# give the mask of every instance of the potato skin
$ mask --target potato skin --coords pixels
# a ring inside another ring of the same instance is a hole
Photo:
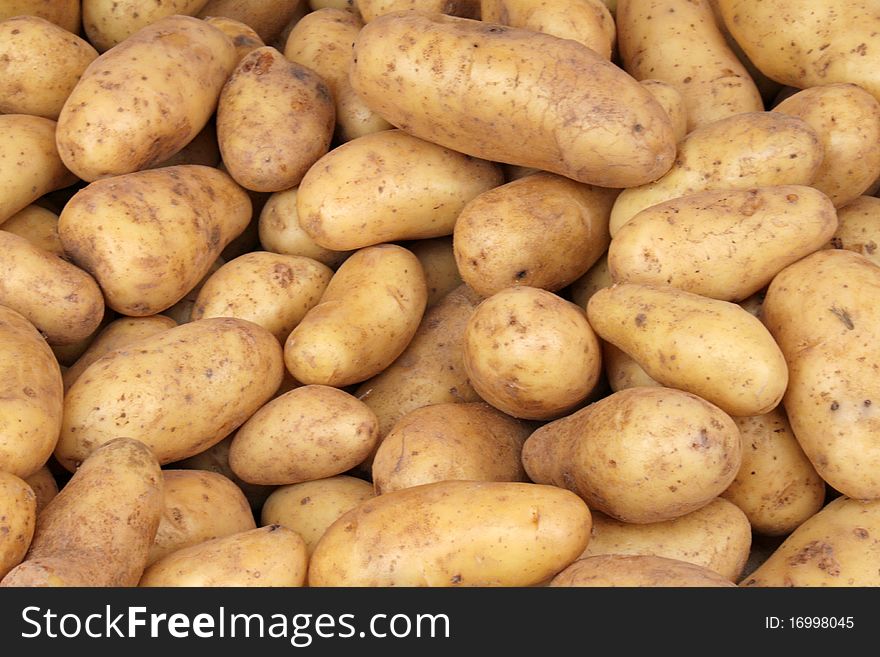
[[[682,95],[675,86],[661,80],[649,78],[640,81],[641,85],[651,93],[665,111],[673,126],[676,142],[680,141],[687,135],[687,109]]]
[[[147,446],[130,438],[116,438],[101,447],[85,460],[70,480],[39,516],[33,540],[25,560],[0,581],[0,587],[116,587],[136,585],[146,564],[147,556],[158,526],[163,507],[163,482],[159,465]]]
[[[608,219],[617,191],[585,185],[550,173],[537,173],[484,192],[469,202],[459,214],[454,230],[454,249],[457,265],[464,281],[479,294],[488,297],[507,287],[521,285],[545,289],[554,292],[564,287],[585,273],[607,249],[609,244]]]
[[[51,211],[35,204],[31,204],[11,217],[3,223],[0,229],[20,236],[25,238],[34,245],[59,257],[66,257],[58,233],[58,215]]]
[[[79,34],[81,23],[81,0],[5,0],[0,7],[0,20],[25,15],[34,15],[49,21],[74,34]]]
[[[602,555],[577,560],[554,578],[548,586],[555,587],[727,587],[736,586],[714,571],[694,564],[658,556],[638,555]]]
[[[36,498],[36,512],[38,516],[46,506],[59,493],[59,487],[51,471],[47,466],[44,466],[24,479],[24,480],[33,491]]]
[[[138,0],[82,0],[83,28],[90,42],[101,52],[108,50],[129,37],[139,30],[163,18],[174,15],[194,15],[206,4],[207,0],[158,0],[154,3],[145,3]]]
[[[588,301],[596,291],[613,285],[607,261],[607,253],[600,258],[596,262],[585,274],[571,284],[570,289],[571,296],[574,303],[582,308],[586,309]]]
[[[281,383],[283,366],[280,345],[268,331],[247,321],[230,318],[215,318],[193,322],[168,330],[107,354],[89,367],[70,388],[65,398],[64,419],[55,455],[62,465],[71,470],[97,447],[121,433],[141,440],[152,449],[162,464],[180,460],[198,453],[218,442],[240,425],[272,396]]]
[[[203,20],[223,32],[232,42],[235,47],[236,53],[236,66],[244,56],[256,49],[266,45],[255,31],[249,26],[235,19],[221,16],[207,16]]]
[[[880,265],[880,253],[877,248],[880,243],[880,199],[872,196],[861,196],[838,210],[838,228],[831,240],[831,245],[837,249],[845,249],[861,254],[875,264]]]
[[[635,387],[664,387],[659,383],[650,377],[638,363],[626,353],[611,343],[602,340],[602,356],[605,374],[610,387],[614,392]]]
[[[266,44],[271,43],[295,16],[304,0],[261,0],[257,2],[250,0],[209,0],[199,13],[198,17],[220,16],[235,19],[251,27]]]
[[[66,166],[83,180],[92,181],[105,177],[134,172],[165,160],[180,150],[202,130],[214,111],[222,86],[235,65],[235,50],[230,40],[220,31],[207,23],[188,16],[171,16],[153,23],[92,62],[66,101],[58,120],[57,143],[60,155]]]
[[[24,559],[33,537],[37,514],[37,503],[35,493],[27,483],[15,475],[0,471],[0,521],[0,580]]]
[[[572,493],[554,487],[523,483],[446,481],[400,490],[368,500],[339,518],[326,532],[315,549],[309,567],[309,586],[527,586],[542,582],[572,562],[585,547],[589,538],[589,511],[586,505]]]
[[[481,4],[480,0],[355,0],[355,6],[365,22],[369,22],[383,15],[395,12],[409,10],[432,13],[441,13],[461,17],[476,19],[480,18]]]
[[[370,107],[394,125],[424,139],[482,159],[539,168],[590,184],[613,188],[637,185],[659,178],[673,163],[675,146],[671,122],[652,95],[621,70],[582,44],[545,34],[454,17],[407,12],[380,17],[364,26],[356,40],[351,80],[354,89]],[[530,134],[526,144],[521,135]]]
[[[462,281],[454,256],[453,240],[451,236],[417,240],[408,244],[407,248],[419,259],[425,275],[428,292],[427,307],[432,307],[442,300],[445,296],[460,286]]]

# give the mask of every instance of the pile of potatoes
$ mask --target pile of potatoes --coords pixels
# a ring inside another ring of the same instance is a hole
[[[876,2],[820,0],[168,0],[9,0],[0,6],[0,579],[7,586],[880,586],[880,198],[880,20]]]

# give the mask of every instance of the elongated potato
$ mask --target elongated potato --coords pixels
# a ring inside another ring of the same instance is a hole
[[[294,531],[277,525],[273,525],[217,538],[175,551],[149,566],[144,572],[139,584],[142,587],[298,587],[305,583],[308,559],[305,543]]]
[[[249,26],[235,19],[221,16],[211,16],[203,18],[204,20],[224,33],[232,42],[236,50],[236,62],[239,63],[244,56],[257,49],[266,45],[257,33]]]
[[[303,384],[319,384],[340,387],[363,381],[383,371],[402,353],[416,332],[426,305],[427,293],[424,275],[418,260],[410,251],[395,245],[385,244],[359,250],[342,264],[329,283],[319,304],[311,309],[289,336],[284,347],[284,358],[289,372]]]
[[[773,112],[754,112],[736,115],[702,126],[690,133],[680,142],[675,163],[667,173],[654,182],[624,190],[616,199],[610,218],[610,232],[613,238],[621,226],[642,210],[658,203],[701,191],[741,189],[774,185],[809,185],[819,170],[823,156],[822,145],[816,132],[803,120]]]
[[[837,227],[837,216],[831,200],[822,192],[807,186],[784,185],[743,190],[701,192],[654,205],[640,212],[618,230],[608,252],[608,265],[613,281],[655,285],[669,285],[699,295],[727,301],[741,301],[766,286],[779,271],[803,257],[820,249],[831,239]]]
[[[60,257],[66,257],[58,233],[58,215],[51,211],[35,204],[31,204],[11,217],[0,226],[0,230],[9,232],[25,238],[35,246]]]
[[[142,28],[152,24],[163,18],[174,15],[194,15],[206,4],[207,0],[159,0],[149,3],[145,3],[138,0],[83,0],[82,5],[83,28],[90,42],[101,52],[108,50],[129,37]]]
[[[431,13],[442,13],[456,16],[476,19],[480,17],[480,0],[355,0],[355,6],[365,22],[369,22],[383,15],[399,11],[412,10]]]
[[[389,493],[367,501],[342,516],[328,529],[315,548],[309,567],[309,585],[314,586],[526,586],[543,582],[576,559],[589,540],[590,516],[587,506],[572,493],[553,487],[522,483],[447,481],[419,486]]]
[[[620,284],[596,292],[589,301],[587,312],[591,325],[602,339],[612,343],[636,360],[649,376],[663,385],[678,388],[700,396],[734,416],[751,416],[767,413],[779,404],[788,382],[788,372],[783,354],[771,335],[758,319],[736,304],[707,298],[670,287],[632,284]]]
[[[280,345],[268,331],[252,323],[231,318],[215,318],[189,323],[140,340],[130,346],[109,353],[91,365],[70,388],[65,398],[64,419],[55,456],[64,467],[72,470],[96,448],[122,433],[141,440],[151,448],[161,464],[180,460],[204,450],[222,439],[240,425],[272,396],[281,383],[283,366]]]
[[[230,40],[219,30],[204,22],[188,16],[171,16],[153,23],[92,62],[66,101],[58,120],[57,142],[60,155],[66,166],[83,180],[92,181],[105,177],[138,171],[165,160],[180,150],[200,132],[213,113],[223,84],[235,65],[235,50]]]
[[[104,445],[85,460],[70,480],[39,516],[33,540],[25,560],[0,581],[0,587],[115,587],[136,585],[146,565],[148,553],[158,527],[163,507],[163,483],[159,464],[144,443],[128,438],[117,438]]]
[[[295,16],[305,0],[261,0],[257,3],[252,0],[209,0],[199,13],[199,17],[217,16],[235,19],[251,27],[266,44],[270,43],[281,33],[284,28]]]
[[[607,249],[609,244],[608,219],[617,191],[585,185],[550,173],[537,173],[485,192],[470,201],[459,214],[454,230],[454,248],[456,261],[463,280],[477,293],[488,297],[507,287],[521,285],[557,291],[583,275]]]
[[[492,163],[472,158],[418,138],[399,130],[385,130],[349,141],[318,160],[303,178],[297,193],[297,211],[301,227],[319,246],[334,250],[348,250],[398,240],[429,238],[452,234],[458,215],[469,201],[503,182],[501,169]]]
[[[74,34],[78,34],[81,26],[81,0],[5,0],[0,6],[0,20],[25,15],[34,15],[49,21]]]
[[[683,96],[675,86],[664,81],[651,78],[640,80],[643,87],[649,91],[663,108],[673,125],[676,142],[681,141],[686,135],[688,131],[687,116],[687,110]]]
[[[834,248],[850,250],[863,255],[875,264],[880,265],[880,253],[877,248],[880,244],[880,199],[872,196],[861,196],[838,210],[838,228],[831,240],[831,244]]]
[[[58,494],[59,490],[58,484],[48,466],[44,466],[37,471],[23,480],[33,489],[36,499],[36,512],[38,516],[51,500]]]
[[[427,304],[429,309],[462,284],[462,279],[455,260],[452,236],[435,238],[419,240],[410,243],[406,246],[420,260],[425,276],[428,293]]]
[[[21,314],[0,305],[0,470],[24,478],[38,471],[47,461],[57,441],[61,424],[63,388],[60,369],[56,359],[40,334]]]
[[[0,580],[24,559],[33,537],[37,515],[37,505],[35,493],[27,483],[14,475],[0,471]]]
[[[198,165],[182,165],[134,173],[95,182],[80,190],[66,205],[59,218],[59,233],[63,246],[73,261],[95,277],[104,292],[107,304],[122,314],[140,317],[155,314],[175,304],[203,277],[228,243],[243,231],[251,217],[252,206],[246,193],[226,174],[215,169]]]
[[[623,187],[644,184],[664,174],[673,163],[675,146],[671,122],[653,96],[627,74],[582,44],[540,33],[448,16],[406,12],[380,17],[364,26],[356,41],[351,79],[354,89],[370,107],[396,126],[418,137],[478,158],[538,168],[591,184],[606,187]]]
[[[735,585],[714,571],[694,564],[658,556],[638,555],[601,555],[578,560],[554,577],[549,586],[556,587],[730,587]]]

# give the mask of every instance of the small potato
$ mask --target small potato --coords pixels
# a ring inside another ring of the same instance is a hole
[[[480,17],[480,0],[355,0],[355,4],[365,23],[369,22],[380,16],[398,11],[411,10],[432,13],[442,13],[462,17],[476,19]]]
[[[59,257],[65,257],[64,249],[58,234],[58,215],[48,209],[32,204],[15,214],[2,224],[0,229],[20,236],[28,240],[35,246]]]
[[[107,354],[87,368],[71,387],[65,397],[64,420],[55,454],[59,462],[71,471],[95,449],[121,433],[141,440],[149,446],[162,464],[187,458],[220,441],[270,399],[281,383],[283,366],[280,345],[268,331],[250,322],[229,318],[201,320],[167,330]]]
[[[482,398],[500,410],[514,417],[525,419],[551,419],[569,411],[585,400],[598,381],[601,370],[601,352],[599,342],[582,309],[545,290],[522,286],[503,290],[482,302],[468,321],[463,342],[463,362],[472,386]]]
[[[734,582],[738,581],[749,555],[752,536],[749,521],[739,507],[726,500],[717,498],[704,507],[675,519],[649,524],[631,524],[621,522],[597,512],[593,512],[591,540],[581,558],[610,554],[631,555],[650,555],[683,561],[707,568]]]
[[[675,86],[661,80],[653,79],[643,79],[640,83],[649,91],[663,108],[673,125],[676,142],[680,141],[687,135],[687,109],[682,95]]]
[[[194,15],[206,4],[207,0],[157,0],[146,4],[140,0],[82,0],[82,17],[84,30],[90,42],[101,52],[108,50],[129,37],[142,28],[152,24],[163,18],[174,15]]]
[[[373,487],[369,482],[350,476],[340,475],[334,477],[285,486],[276,489],[266,500],[262,508],[262,525],[282,525],[298,533],[305,542],[310,557],[315,547],[329,526],[345,513],[374,496]]]
[[[487,297],[511,286],[530,286],[555,292],[582,276],[605,252],[609,244],[608,219],[617,191],[582,184],[550,173],[536,173],[482,193],[467,204],[459,215],[454,227],[454,248],[456,261],[463,280],[477,293]]]
[[[760,321],[738,305],[693,294],[670,287],[642,285],[626,283],[603,289],[592,295],[587,308],[588,319],[597,334],[629,355],[657,382],[696,394],[734,416],[752,416],[767,413],[779,404],[788,383],[788,372],[783,354],[771,335]]]
[[[48,504],[59,493],[59,487],[51,471],[47,466],[44,466],[37,471],[24,479],[33,491],[36,497],[36,512],[38,516]]]
[[[719,408],[692,394],[668,388],[631,388],[613,394],[571,415],[542,426],[529,437],[524,446],[522,458],[527,473],[534,482],[557,485],[576,492],[590,506],[624,522],[651,523],[674,519],[704,507],[727,488],[739,470],[741,459],[741,437],[733,420]]]
[[[526,483],[447,481],[392,492],[364,502],[341,517],[328,529],[315,548],[309,567],[309,585],[314,586],[529,586],[545,581],[577,558],[589,541],[590,514],[586,505],[575,495],[559,488]]]
[[[447,480],[498,481],[525,481],[525,473],[520,459],[523,445],[531,430],[528,426],[483,403],[456,404],[448,403],[423,407],[410,412],[398,421],[377,450],[372,467],[372,478],[377,495],[400,489]]]
[[[37,472],[49,460],[56,443],[61,423],[63,387],[59,365],[44,339],[27,319],[13,310],[0,305],[0,472],[7,472],[23,479]]]
[[[838,228],[831,240],[831,245],[837,249],[845,249],[859,253],[875,264],[880,265],[880,253],[877,248],[880,244],[880,199],[870,196],[861,196],[838,210]]]
[[[304,541],[292,530],[277,525],[273,525],[213,539],[175,551],[149,566],[144,572],[139,587],[298,587],[304,585],[307,571],[308,557]]]
[[[220,30],[231,40],[236,50],[236,65],[240,62],[243,57],[253,51],[266,45],[255,31],[249,26],[237,20],[231,18],[220,16],[210,16],[203,19],[208,23]]]
[[[612,343],[602,341],[602,356],[606,377],[611,388],[615,393],[628,388],[643,387],[662,387],[660,383],[650,377],[638,363],[631,357]]]
[[[288,60],[274,48],[267,46],[252,51],[240,61],[221,91],[217,113],[217,136],[224,163],[232,177],[246,189],[263,192],[276,192],[296,186],[313,163],[326,153],[330,145],[335,123],[335,110],[331,93],[327,85],[314,71]]]
[[[0,20],[25,15],[37,16],[53,23],[74,34],[79,34],[81,26],[81,0],[4,0],[0,5]]]
[[[601,555],[578,560],[555,577],[548,586],[555,587],[703,587],[731,587],[735,585],[714,571],[691,563],[655,556]]]
[[[256,2],[252,0],[209,0],[199,13],[199,17],[224,17],[234,19],[251,27],[265,43],[269,44],[277,37],[296,14],[305,0],[260,0]]]
[[[825,483],[817,473],[800,446],[782,409],[778,408],[767,414],[748,418],[734,418],[743,439],[743,459],[739,472],[722,496],[742,509],[756,533],[771,536],[787,535],[822,508],[825,500]]]
[[[70,480],[39,516],[33,540],[25,560],[0,581],[2,587],[128,587],[136,585],[146,565],[148,553],[158,527],[163,507],[163,481],[159,465],[145,444],[129,438],[116,438],[101,447],[85,460]]]
[[[37,503],[35,493],[27,483],[15,475],[0,471],[0,580],[24,559],[33,537],[37,515]]]
[[[455,259],[452,236],[429,239],[418,240],[407,245],[409,249],[419,260],[425,273],[426,283],[428,291],[427,306],[429,308],[435,305],[448,294],[463,284]]]
[[[164,470],[162,474],[164,482],[164,510],[147,561],[148,566],[175,551],[216,538],[255,529],[256,523],[247,500],[241,490],[230,480],[217,473],[194,470]]]
[[[286,393],[264,405],[241,427],[230,445],[229,465],[240,478],[250,483],[266,485],[285,485],[326,478],[346,472],[360,463],[374,450],[378,436],[378,420],[370,408],[348,393],[328,386],[306,385]]]
[[[383,371],[404,351],[417,329],[426,305],[427,291],[423,272],[417,258],[408,250],[392,244],[385,244],[359,250],[342,264],[329,283],[319,304],[311,309],[286,340],[283,356],[289,372],[301,383],[340,387],[363,381]]]
[[[211,317],[235,317],[253,322],[268,330],[282,343],[310,309],[318,303],[333,274],[329,267],[305,257],[283,255],[266,252],[252,252],[239,257],[224,265],[208,279],[202,287],[192,309],[191,317],[193,321]]]
[[[603,255],[585,274],[571,284],[570,290],[573,302],[582,308],[586,309],[589,299],[599,290],[613,285],[610,272],[608,268],[607,256]]]
[[[502,183],[502,173],[498,165],[470,157],[419,139],[399,130],[386,130],[349,141],[321,158],[305,175],[297,193],[297,211],[301,226],[316,243],[328,249],[347,250],[398,240],[421,239],[452,234],[459,214],[467,203],[482,193]]]

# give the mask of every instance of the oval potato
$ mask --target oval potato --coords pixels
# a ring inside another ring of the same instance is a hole
[[[174,15],[194,15],[206,4],[207,0],[158,0],[147,4],[139,0],[82,0],[82,18],[84,30],[89,40],[99,51],[104,52],[123,41],[142,28],[152,24],[163,18]]]
[[[15,475],[0,471],[0,543],[0,580],[24,559],[33,537],[37,514],[37,503],[35,493],[27,483]]]
[[[58,233],[58,215],[51,211],[35,204],[31,204],[11,217],[1,225],[0,229],[23,237],[36,246],[57,256],[64,258],[65,254]]]
[[[413,10],[431,13],[440,13],[475,19],[480,18],[480,0],[355,0],[355,6],[365,22],[369,22],[383,15],[400,11]]]
[[[735,585],[712,570],[690,563],[656,556],[638,555],[601,555],[578,560],[554,577],[549,586],[554,587],[708,587],[730,587]]]
[[[880,265],[880,254],[877,249],[880,244],[880,199],[872,196],[861,196],[838,210],[838,228],[831,240],[831,244],[834,248],[850,250],[863,255],[875,264]]]
[[[5,0],[0,6],[0,20],[23,15],[33,15],[47,20],[74,34],[78,34],[81,27],[81,0]]]
[[[251,27],[265,43],[269,44],[280,34],[285,27],[297,14],[304,0],[260,0],[256,2],[252,0],[209,0],[199,13],[199,17],[224,17],[234,19]]]
[[[244,56],[257,49],[266,45],[255,31],[249,26],[235,19],[222,16],[210,16],[202,19],[224,33],[232,42],[235,47],[236,53],[236,66]]]
[[[36,512],[38,516],[46,506],[59,492],[59,486],[48,466],[44,466],[37,471],[24,479],[33,491],[36,497]]]

